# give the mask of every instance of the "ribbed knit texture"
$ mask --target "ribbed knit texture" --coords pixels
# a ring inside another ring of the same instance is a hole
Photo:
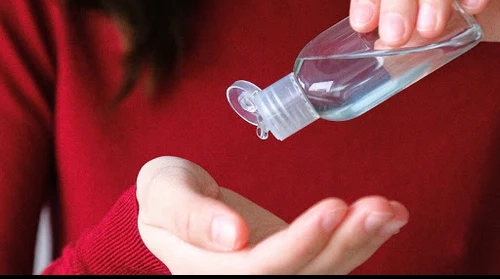
[[[127,190],[120,198],[103,220],[95,227],[89,231],[83,234],[81,238],[73,245],[68,246],[64,249],[62,257],[44,270],[43,274],[121,274],[126,275],[149,274],[169,274],[168,270],[163,263],[150,253],[143,243],[139,234],[137,225],[138,205],[135,196],[135,186]]]
[[[317,121],[282,142],[269,138],[266,142],[257,138],[254,127],[243,120],[232,110],[226,99],[225,89],[238,79],[248,80],[263,88],[291,72],[296,56],[308,41],[347,15],[350,1],[314,0],[200,0],[201,6],[194,18],[191,49],[185,53],[179,75],[158,87],[158,98],[151,100],[139,85],[115,111],[106,110],[121,82],[124,50],[119,30],[111,18],[97,12],[83,12],[71,18],[64,14],[58,0],[0,0],[0,274],[31,274],[40,208],[56,190],[52,228],[55,260],[44,274],[167,274],[167,269],[148,252],[140,241],[136,226],[137,208],[133,188],[139,170],[148,160],[165,155],[183,157],[205,168],[219,184],[245,196],[287,221],[291,221],[320,199],[336,196],[350,202],[367,195],[382,195],[402,202],[410,212],[410,222],[367,261],[352,273],[366,274],[500,274],[500,174],[500,111],[499,44],[484,43],[360,117],[346,122]]]

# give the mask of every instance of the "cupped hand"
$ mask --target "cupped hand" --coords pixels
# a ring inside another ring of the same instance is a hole
[[[450,17],[454,0],[351,0],[350,7],[350,23],[353,29],[359,32],[369,32],[375,30],[378,26],[380,37],[384,44],[393,47],[401,46],[407,43],[415,31],[418,31],[420,35],[426,38],[432,38],[440,35],[443,31]],[[460,3],[465,11],[472,15],[478,14],[484,10],[488,4],[489,0],[461,0]]]
[[[408,212],[402,204],[377,196],[364,197],[350,205],[337,198],[330,198],[320,201],[289,224],[260,206],[232,191],[218,186],[212,177],[201,167],[189,161],[175,157],[160,157],[150,161],[143,166],[137,178],[137,196],[139,207],[138,225],[140,234],[145,244],[152,253],[166,265],[173,274],[347,274],[367,260],[386,241],[408,222]]]

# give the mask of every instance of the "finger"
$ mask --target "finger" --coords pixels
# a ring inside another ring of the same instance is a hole
[[[138,226],[145,239],[150,240],[151,251],[164,263],[168,266],[172,274],[292,274],[308,262],[329,240],[332,233],[345,215],[347,211],[347,206],[344,202],[334,199],[330,199],[321,202],[314,206],[299,217],[287,228],[277,233],[253,247],[246,247],[239,251],[228,253],[219,253],[205,250],[188,244],[165,230],[151,227]],[[196,261],[196,269],[192,265],[192,261]]]
[[[352,205],[345,220],[339,226],[328,244],[318,257],[300,272],[306,274],[312,273],[329,274],[347,274],[360,265],[373,255],[378,248],[408,222],[408,213],[405,207],[396,202],[391,202],[382,197],[373,196],[361,199]]]
[[[240,195],[228,189],[222,188],[221,189],[220,199],[226,204],[240,214],[246,222],[250,231],[250,235],[248,241],[249,246],[260,242],[271,235],[287,227],[290,225],[266,209],[260,206]]]
[[[461,3],[462,8],[463,6],[464,11],[472,15],[478,14],[482,12],[488,5],[489,4],[489,0],[462,0]]]
[[[378,25],[378,19],[380,4],[380,0],[352,0],[350,4],[349,18],[351,27],[358,32],[369,32],[375,30]]]
[[[446,26],[449,20],[453,7],[452,7],[454,0],[420,0],[419,5],[419,9],[417,21],[417,29],[420,34],[424,37],[428,38],[432,38],[437,36],[442,33]]]
[[[144,242],[151,252],[166,265],[173,274],[243,274],[260,273],[249,266],[253,266],[248,259],[249,252],[254,243],[260,242],[265,238],[288,226],[288,224],[265,209],[257,205],[251,201],[232,191],[221,187],[220,197],[226,204],[238,212],[244,217],[251,229],[251,237],[247,246],[240,250],[227,253],[223,253],[212,250],[207,250],[191,244],[182,240],[168,231],[157,227],[147,226],[139,222],[139,231]],[[193,266],[193,262],[196,262],[196,266]]]
[[[146,246],[161,262],[167,266],[172,275],[224,275],[249,274],[248,263],[245,256],[248,252],[244,249],[233,252],[217,252],[212,250],[208,250],[189,244],[166,230],[160,228],[148,226],[139,223],[139,231]]]
[[[345,203],[338,199],[327,199],[317,204],[300,216],[287,228],[273,235],[253,248],[249,253],[249,260],[252,264],[252,269],[261,274],[293,274],[300,270],[316,257],[328,242],[332,233],[348,211]]]
[[[186,160],[173,157],[160,157],[147,163],[141,168],[137,180],[137,197],[139,205],[139,221],[147,225],[164,229],[181,239],[193,245],[218,251],[229,251],[241,248],[245,245],[248,239],[248,227],[243,218],[236,212],[218,199],[220,192],[219,187],[210,175],[200,167]]]
[[[489,42],[500,42],[500,24],[498,20],[498,17],[500,13],[500,1],[490,1],[485,9],[474,17],[481,26],[483,30],[483,36],[482,40]]]
[[[415,28],[418,12],[418,0],[382,0],[380,8],[379,25],[379,34],[382,41],[390,47],[395,47],[403,45],[408,42]]]

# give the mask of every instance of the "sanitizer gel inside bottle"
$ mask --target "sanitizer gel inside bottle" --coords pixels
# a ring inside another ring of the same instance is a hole
[[[444,32],[437,38],[429,39],[422,37],[416,32],[405,46],[395,49],[386,47],[379,39],[378,30],[368,33],[358,33],[351,28],[348,17],[341,21],[320,34],[306,45],[297,57],[292,72],[263,90],[249,82],[241,80],[235,82],[227,90],[227,98],[233,109],[244,119],[257,127],[257,135],[262,139],[267,139],[269,131],[279,140],[283,140],[320,118],[332,121],[345,121],[361,115],[477,45],[482,37],[482,30],[473,17],[465,13],[456,1],[453,12]]]

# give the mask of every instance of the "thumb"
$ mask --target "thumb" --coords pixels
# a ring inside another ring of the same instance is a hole
[[[248,225],[240,215],[219,199],[220,189],[214,179],[201,167],[189,161],[180,158],[164,156],[154,159],[146,163],[141,169],[137,178],[137,198],[139,206],[139,224],[152,227],[163,229],[184,241],[201,248],[219,251],[230,251],[239,249],[246,245],[249,235]],[[148,242],[145,238],[144,242],[148,247]]]

